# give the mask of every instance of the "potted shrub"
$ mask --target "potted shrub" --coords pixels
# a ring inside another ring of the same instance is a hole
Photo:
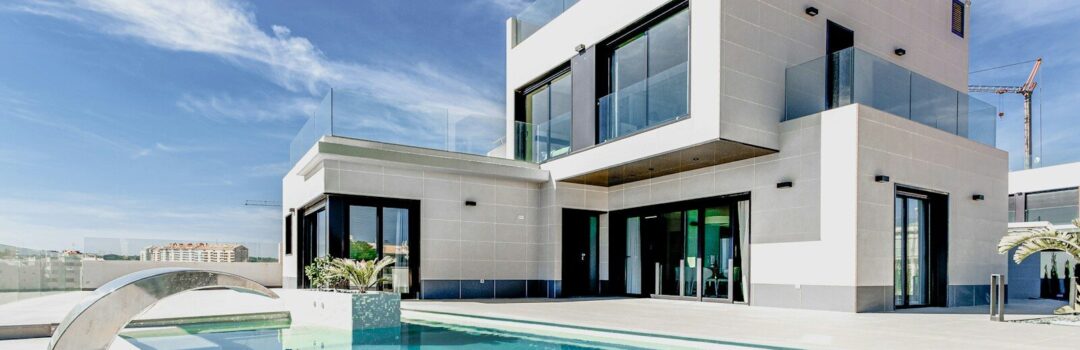
[[[400,294],[392,292],[383,292],[373,289],[386,279],[381,272],[394,263],[393,257],[385,257],[380,260],[374,261],[337,258],[319,258],[305,268],[305,274],[315,289],[288,292],[282,297],[287,299],[293,320],[297,325],[304,326],[310,325],[353,330],[366,330],[400,326]]]

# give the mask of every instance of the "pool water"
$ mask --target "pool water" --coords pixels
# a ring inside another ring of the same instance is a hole
[[[638,349],[634,347],[521,333],[516,333],[422,321],[411,321],[398,328],[355,332],[325,328],[295,328],[279,324],[225,324],[217,326],[198,325],[146,330],[131,330],[120,334],[122,338],[139,349],[163,350],[168,349],[309,349],[332,350],[359,349],[485,349]]]

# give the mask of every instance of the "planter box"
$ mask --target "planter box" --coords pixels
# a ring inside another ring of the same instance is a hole
[[[278,293],[290,312],[294,326],[314,326],[353,330],[365,330],[400,327],[400,293],[366,292],[367,293],[309,290],[280,290]]]

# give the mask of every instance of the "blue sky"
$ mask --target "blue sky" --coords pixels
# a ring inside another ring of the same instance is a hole
[[[291,1],[168,1],[76,0],[9,2],[0,5],[0,95],[0,243],[49,249],[81,248],[85,237],[172,239],[220,241],[276,241],[280,222],[278,209],[241,206],[244,200],[279,200],[281,177],[288,166],[288,143],[330,87],[354,89],[370,103],[405,110],[445,110],[500,117],[503,109],[505,19],[523,8],[529,0],[381,0],[309,2]],[[977,69],[1044,57],[1045,62],[1035,106],[1042,106],[1042,165],[1080,161],[1080,145],[1072,119],[1080,91],[1070,87],[1080,76],[1080,5],[1046,1],[1030,2],[974,0],[971,67]],[[1022,145],[1020,97],[1005,96],[1005,118],[999,122],[999,146],[1012,152],[1011,165],[1019,167]],[[1022,66],[976,74],[970,81],[982,84],[1020,84],[1031,66]],[[978,96],[997,106],[997,95]]]

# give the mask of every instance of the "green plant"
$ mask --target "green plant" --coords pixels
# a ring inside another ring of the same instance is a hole
[[[1036,228],[1023,228],[1013,229],[1005,236],[1001,240],[998,245],[999,254],[1008,254],[1009,250],[1016,249],[1012,259],[1018,264],[1028,257],[1038,252],[1045,251],[1061,251],[1071,256],[1074,261],[1080,261],[1080,232],[1070,232],[1060,231],[1050,227],[1040,227]],[[1070,304],[1058,309],[1055,313],[1062,314],[1080,312],[1080,305]],[[1072,286],[1072,293],[1077,292],[1076,283],[1074,279],[1068,279],[1068,284]],[[1052,279],[1057,277],[1056,266],[1051,269],[1050,274]],[[1080,229],[1080,218],[1072,221],[1073,225]],[[1069,298],[1074,301],[1077,298]]]
[[[334,259],[331,264],[331,274],[344,280],[357,289],[362,293],[368,289],[382,282],[386,279],[382,274],[383,270],[395,262],[393,257],[387,256],[380,260],[376,261],[345,259]]]
[[[332,268],[332,258],[328,257],[318,257],[310,264],[304,268],[304,272],[310,283],[313,287],[321,289],[334,287],[342,285],[345,281],[340,277],[333,273]]]
[[[377,260],[378,254],[373,244],[364,241],[350,240],[350,251],[349,258],[355,260]]]

